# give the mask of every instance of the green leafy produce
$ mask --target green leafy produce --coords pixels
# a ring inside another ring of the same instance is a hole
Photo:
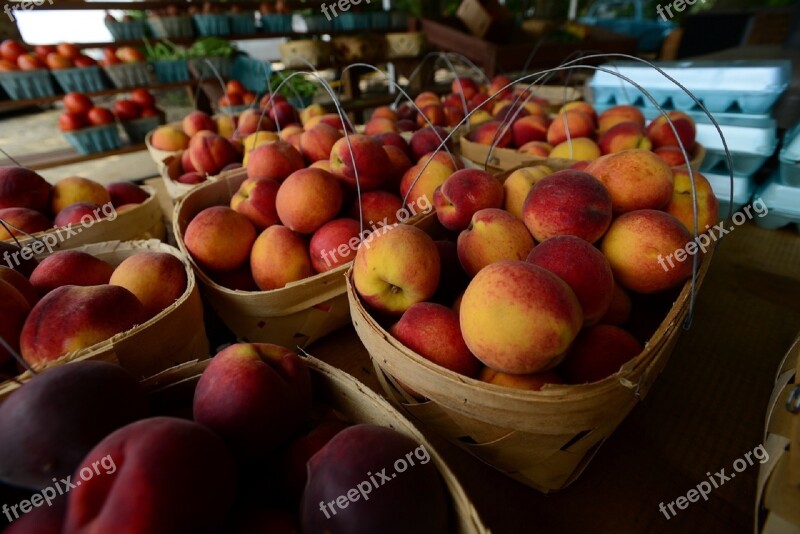
[[[317,87],[314,83],[308,80],[305,76],[297,75],[289,78],[295,71],[288,70],[273,73],[270,80],[272,89],[277,88],[284,80],[288,78],[287,83],[277,92],[288,98],[297,96],[304,97],[311,97],[316,93]]]
[[[218,37],[204,37],[196,41],[187,51],[189,57],[195,58],[202,57],[230,57],[237,51],[237,47],[233,44],[226,40]]]
[[[150,61],[163,61],[184,59],[187,57],[187,53],[186,49],[166,39],[152,44],[145,38],[144,42],[146,58]]]

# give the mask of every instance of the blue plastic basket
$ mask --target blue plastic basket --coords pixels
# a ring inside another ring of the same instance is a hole
[[[233,60],[229,57],[209,57],[207,58],[196,58],[189,60],[194,70],[193,74],[196,78],[201,79],[212,78],[216,79],[216,74],[208,64],[209,60],[213,65],[219,75],[223,78],[229,78],[231,72]]]
[[[114,41],[126,41],[141,40],[145,35],[145,29],[147,26],[145,22],[140,20],[118,22],[116,21],[106,21],[105,24],[111,34]]]
[[[262,30],[268,33],[275,34],[284,34],[292,32],[292,23],[293,15],[289,14],[275,14],[273,15],[266,15],[262,17]]]
[[[165,117],[161,116],[154,116],[152,117],[145,117],[129,121],[125,121],[121,122],[123,128],[129,140],[133,144],[143,143],[147,134],[159,126],[165,123]]]
[[[144,62],[130,63],[115,65],[108,65],[104,67],[104,70],[116,88],[131,88],[147,86],[152,83],[151,75],[149,69],[148,64]]]
[[[85,155],[115,150],[119,149],[121,145],[116,123],[111,124],[87,128],[70,132],[64,132],[65,137],[72,147],[82,155]]]
[[[223,36],[231,34],[229,19],[226,14],[198,14],[192,16],[197,32],[201,36]]]
[[[55,90],[50,73],[47,69],[38,69],[30,71],[17,71],[0,73],[0,84],[10,98],[16,100],[41,98],[55,96]]]
[[[192,18],[188,16],[156,16],[148,18],[148,22],[151,30],[156,37],[161,39],[166,38],[188,38],[193,36],[193,29]]]
[[[184,82],[190,79],[187,60],[182,59],[170,60],[155,61],[151,63],[154,67],[157,79],[161,83],[165,83]]]
[[[266,92],[267,88],[267,78],[272,74],[271,63],[260,61],[244,55],[240,55],[234,59],[231,74],[232,78],[238,80],[244,85],[247,90],[257,94]]]
[[[250,13],[228,14],[230,33],[234,35],[250,35],[256,33],[254,13],[250,12]]]
[[[106,88],[100,67],[96,66],[89,66],[89,67],[55,70],[51,71],[54,76],[65,93],[72,92],[93,92],[100,91]]]
[[[336,29],[343,31],[348,31],[365,30],[369,28],[371,21],[371,15],[368,13],[353,13],[348,12],[342,13],[336,18],[336,23],[335,25]]]

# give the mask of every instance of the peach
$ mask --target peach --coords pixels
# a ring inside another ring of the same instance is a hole
[[[446,119],[444,107],[438,103],[436,104],[429,105],[422,107],[417,119],[417,124],[422,128],[432,126],[444,126],[446,123]]]
[[[61,286],[71,285],[76,286],[91,286],[108,284],[114,269],[111,265],[104,261],[84,252],[71,250],[57,251],[41,261],[31,274],[29,280],[31,284],[39,294],[43,295]]]
[[[109,194],[112,205],[116,208],[128,204],[141,204],[150,198],[149,194],[143,189],[137,185],[131,182],[114,182],[105,186]]]
[[[184,150],[188,147],[190,139],[188,135],[182,131],[170,126],[160,126],[155,130],[151,136],[150,142],[153,147],[159,150],[173,152]]]
[[[203,373],[196,387],[193,404],[193,419],[209,428],[222,438],[242,463],[269,458],[305,425],[310,415],[312,390],[310,373],[304,362],[292,350],[272,344],[235,344],[217,354]]]
[[[634,358],[642,352],[642,346],[630,333],[618,327],[609,325],[599,325],[588,328],[579,334],[559,369],[566,382],[572,384],[580,384],[596,382],[608,377],[618,372],[623,365]]]
[[[640,149],[649,150],[653,147],[651,141],[647,138],[644,127],[634,122],[623,122],[615,125],[605,132],[600,138],[598,143],[603,155],[630,149]]]
[[[551,169],[544,165],[538,165],[536,166],[519,168],[511,173],[503,184],[505,201],[504,202],[504,209],[519,219],[523,220],[523,204],[533,186],[545,177],[553,173]]]
[[[629,320],[632,309],[632,302],[631,298],[628,294],[619,284],[615,283],[611,303],[605,315],[601,319],[599,323],[619,326],[624,324]]]
[[[0,336],[17,354],[20,349],[20,338],[24,325],[33,305],[13,286],[4,280],[0,280]],[[0,366],[13,358],[12,354],[4,347],[0,347]]]
[[[592,176],[581,171],[565,170],[551,174],[534,185],[523,205],[523,220],[533,236],[540,242],[555,236],[564,235],[573,235],[592,243],[600,239],[609,227],[612,219],[612,202],[608,192],[601,182]]]
[[[654,149],[653,152],[666,162],[671,168],[678,167],[686,166],[686,161],[680,148],[676,146],[665,146]],[[691,162],[692,152],[686,152]]]
[[[688,170],[674,170],[674,192],[672,198],[666,206],[665,211],[676,217],[693,235],[695,226],[694,207],[694,201],[690,177]],[[698,233],[704,233],[719,221],[719,206],[718,201],[708,180],[697,171],[693,171],[697,202],[697,225]]]
[[[397,127],[400,132],[417,132],[420,128],[417,123],[413,120],[402,119],[397,121]]]
[[[339,140],[334,145],[330,154],[330,162],[332,173],[336,175],[347,185],[353,189],[357,189],[357,181],[361,192],[379,189],[388,181],[387,170],[390,166],[389,159],[381,144],[369,136],[355,134]]]
[[[245,152],[245,155],[243,164],[247,167],[247,162],[250,154],[253,150],[263,145],[275,142],[280,140],[280,138],[276,132],[259,131],[248,136],[241,142]]]
[[[79,202],[70,205],[59,212],[54,219],[53,226],[58,227],[65,227],[71,225],[77,225],[83,223],[89,224],[93,221],[97,221],[102,219],[101,214],[101,207],[96,204],[87,202]]]
[[[321,123],[302,133],[300,139],[300,151],[307,162],[312,163],[323,160],[328,160],[331,154],[333,147],[337,141],[343,137],[342,132],[326,124]]]
[[[214,118],[217,126],[216,131],[221,136],[229,139],[233,137],[237,129],[237,122],[235,117],[228,115],[222,115]]]
[[[422,302],[413,305],[403,314],[399,321],[392,326],[389,331],[395,338],[408,348],[432,362],[449,370],[472,378],[476,377],[481,367],[481,363],[470,351],[463,339],[459,322],[459,316],[449,308],[435,303]]]
[[[268,108],[268,112],[270,119],[281,129],[289,127],[294,124],[298,124],[301,122],[299,115],[294,107],[290,104],[286,102],[278,102],[274,105]]]
[[[454,172],[465,168],[463,161],[457,157],[445,151],[441,151],[424,155],[419,159],[417,163],[424,166],[430,160],[436,161],[447,166]]]
[[[468,228],[459,234],[457,242],[459,260],[466,273],[472,277],[490,264],[506,260],[524,260],[534,246],[534,241],[524,224],[518,219],[502,209],[491,208],[481,210],[475,213]]]
[[[403,313],[413,305],[427,300],[433,296],[439,283],[440,263],[436,246],[432,238],[423,231],[413,226],[401,225],[394,227],[385,227],[376,231],[363,241],[358,250],[352,270],[354,287],[366,305],[380,313],[399,315]]]
[[[154,317],[173,304],[185,293],[187,285],[187,276],[186,269],[182,261],[172,254],[163,252],[146,251],[137,253],[127,258],[115,268],[110,278],[109,285],[122,287],[130,291],[142,304],[148,318]]]
[[[396,125],[396,122],[386,118],[372,118],[365,126],[364,135],[375,135],[383,133],[397,133],[398,129]]]
[[[197,172],[189,172],[185,173],[178,177],[177,182],[188,185],[195,185],[200,184],[206,181],[207,177]]]
[[[435,241],[440,260],[440,282],[432,301],[449,306],[461,295],[466,288],[470,279],[464,271],[459,260],[457,246],[455,242],[446,240]]]
[[[26,276],[19,272],[7,266],[0,266],[0,281],[4,281],[12,286],[20,292],[32,308],[38,301],[39,296],[35,289],[31,284]]]
[[[598,118],[598,133],[602,135],[615,125],[624,122],[634,122],[643,128],[645,125],[645,117],[637,107],[629,105],[619,105],[608,109],[601,113]]]
[[[220,173],[224,167],[241,159],[239,154],[232,143],[227,139],[215,134],[203,136],[195,136],[191,141],[189,147],[190,158],[192,165],[199,174],[204,175],[215,175]]]
[[[53,227],[49,220],[39,212],[28,208],[2,208],[0,211],[0,239],[5,240],[10,239],[14,236],[20,236],[28,234],[33,234],[48,230]]]
[[[477,211],[487,208],[500,208],[503,204],[504,191],[500,181],[487,172],[477,169],[464,169],[456,172],[434,191],[433,201],[439,221],[446,228],[452,231],[461,231],[468,227],[473,216]]]
[[[325,109],[319,104],[313,104],[301,110],[300,115],[301,123],[305,126],[312,118],[316,117],[320,117],[326,114]]]
[[[511,95],[513,80],[506,76],[498,75],[493,77],[488,88],[488,94],[494,96],[495,98],[502,99]]]
[[[477,126],[487,122],[493,120],[493,116],[487,111],[483,110],[479,110],[472,113],[469,118],[469,124],[472,126]]]
[[[396,123],[399,119],[398,114],[388,106],[382,106],[375,109],[371,115],[371,119],[381,118],[390,120]]]
[[[427,199],[429,204],[434,197],[435,190],[445,182],[454,172],[451,166],[444,164],[437,160],[432,160],[427,166],[420,164],[414,166],[405,173],[401,181],[400,188],[401,197],[406,198],[407,205]]]
[[[451,85],[451,91],[455,94],[462,94],[468,101],[479,93],[479,88],[477,83],[472,78],[461,77],[454,80]]]
[[[673,173],[664,161],[652,152],[639,149],[632,149],[606,155],[593,161],[586,167],[585,171],[600,180],[607,189],[611,197],[614,213],[619,214],[642,209],[663,209],[672,197],[674,185]]]
[[[393,146],[399,149],[409,157],[411,153],[409,144],[400,134],[390,132],[374,135],[373,138],[385,147],[388,146]]]
[[[255,179],[270,179],[281,182],[294,172],[305,168],[305,163],[300,152],[288,143],[281,141],[261,145],[250,152],[246,167],[248,177]]]
[[[553,146],[543,141],[534,141],[525,144],[518,149],[518,153],[526,154],[537,157],[544,158],[548,158],[553,149]]]
[[[445,140],[448,136],[448,132],[439,127],[425,127],[415,132],[412,136],[410,143],[412,161],[417,161],[427,154],[438,151]],[[452,148],[452,139],[450,139],[443,145],[448,148]]]
[[[540,391],[547,384],[562,384],[563,381],[558,373],[553,370],[530,374],[510,374],[497,371],[488,367],[484,367],[480,374],[479,379],[484,382],[499,386],[517,389],[535,391]]]
[[[547,137],[548,124],[546,119],[542,117],[533,115],[529,115],[521,118],[515,121],[512,126],[514,145],[520,148],[530,142],[537,141],[545,141]]]
[[[444,121],[446,126],[452,128],[458,127],[461,124],[465,117],[465,112],[464,114],[463,108],[454,106],[444,106]]]
[[[571,139],[582,137],[594,138],[594,123],[591,117],[583,112],[572,109],[559,114],[554,118],[548,129],[547,136],[547,142],[551,145],[555,146],[567,140],[567,133]]]
[[[551,369],[561,361],[580,330],[583,320],[580,304],[569,286],[555,275],[540,267],[521,261],[502,261],[488,266],[480,271],[470,283],[463,297],[460,310],[460,322],[465,341],[474,355],[490,368],[509,374],[531,374]]]
[[[476,143],[489,146],[493,145],[497,148],[510,148],[513,144],[513,134],[510,127],[505,124],[498,121],[490,121],[479,126],[467,136],[469,140]]]
[[[312,163],[309,167],[310,168],[316,168],[330,172],[330,164],[329,160],[325,159],[327,160],[323,160]]]
[[[302,169],[289,176],[279,188],[276,198],[276,207],[279,218],[287,228],[302,234],[312,234],[324,224],[336,217],[341,208],[343,195],[341,187],[336,179],[332,174],[320,169]]]
[[[31,365],[38,365],[55,360],[68,353],[95,345],[144,322],[146,315],[142,305],[134,295],[122,287],[107,285],[93,285],[87,287],[68,285],[53,290],[43,297],[31,311],[22,330],[20,341],[21,356]]]
[[[191,159],[189,150],[184,150],[181,154],[181,169],[184,174],[192,172],[196,172],[196,170],[191,162]],[[188,142],[187,147],[188,149]]]
[[[217,133],[217,125],[213,118],[204,112],[196,110],[188,114],[182,121],[182,130],[187,136],[192,137],[199,132],[205,130]]]
[[[494,119],[505,124],[511,124],[530,115],[530,112],[525,107],[518,103],[509,102],[500,105],[495,108],[493,113],[494,115]]]
[[[338,114],[334,113],[332,114],[327,114],[320,116],[312,117],[308,122],[304,124],[304,129],[310,129],[318,124],[323,123],[327,124],[343,132],[345,131],[345,126],[343,126],[342,119]],[[352,132],[352,130],[349,125],[345,122],[347,125],[347,131]]]
[[[284,226],[278,225],[272,225],[261,233],[253,246],[250,261],[251,270],[256,283],[263,292],[282,288],[288,284],[308,278],[314,274],[306,242],[297,234]]]
[[[304,128],[298,125],[288,125],[281,130],[279,134],[280,139],[286,142],[290,142],[296,135],[301,135],[305,131]]]
[[[277,212],[276,203],[276,197],[280,184],[276,181],[268,179],[255,180],[251,177],[244,181],[231,199],[230,208],[247,217],[259,231],[280,222]]]
[[[56,215],[63,209],[72,204],[79,202],[88,202],[100,205],[110,203],[111,200],[108,191],[100,184],[89,179],[77,177],[69,177],[60,180],[53,186],[51,206],[53,214]]]
[[[26,168],[14,166],[0,166],[0,209],[17,207],[30,209],[42,213],[47,213],[50,206],[50,198],[52,186],[36,173]]]
[[[391,183],[391,189],[396,190],[400,182],[405,174],[413,165],[406,153],[401,149],[393,145],[384,145],[383,148],[389,160],[389,167],[388,172],[392,178]]]
[[[262,115],[261,111],[253,109],[247,109],[238,117],[238,135],[244,137],[251,135],[257,132],[264,131],[274,132],[276,127],[273,121],[266,115]]]
[[[427,91],[419,94],[415,99],[414,102],[418,108],[422,109],[427,105],[436,105],[441,103],[439,96],[432,92]]]
[[[399,212],[403,209],[402,199],[396,195],[385,191],[373,191],[361,195],[360,200],[355,201],[349,213],[350,218],[359,221],[363,212],[363,221],[365,227],[377,227],[379,222],[385,225],[389,225],[399,222],[397,217]]]
[[[656,148],[667,146],[678,146],[682,144],[688,152],[694,148],[696,133],[696,126],[694,120],[688,115],[679,111],[667,111],[667,117],[661,115],[652,121],[647,128],[647,136],[652,141],[652,145]],[[678,134],[677,138],[667,120],[668,116]]]
[[[658,210],[637,210],[619,216],[612,224],[603,240],[601,249],[609,261],[616,281],[627,289],[640,293],[656,293],[678,286],[692,275],[692,260],[686,253],[692,244],[691,236],[683,224],[672,215]]]
[[[566,235],[551,238],[536,246],[527,257],[527,261],[546,269],[556,275],[569,285],[577,297],[583,311],[584,325],[596,324],[606,314],[612,302],[614,291],[614,281],[610,265],[602,253],[588,242],[578,237]]]
[[[594,124],[597,124],[598,117],[594,108],[588,103],[584,101],[575,101],[564,104],[558,111],[559,114],[570,110],[574,110],[582,112],[591,118]]]
[[[310,241],[310,253],[312,265],[317,273],[323,273],[350,262],[355,257],[355,253],[360,243],[361,226],[357,220],[344,218],[333,220],[325,224],[314,233]]]
[[[191,256],[201,267],[214,271],[231,271],[240,267],[250,257],[250,251],[256,239],[256,231],[252,223],[243,215],[227,207],[221,206],[215,206],[206,209],[197,214],[187,226],[184,237],[184,243]]]
[[[592,139],[581,137],[579,138],[573,138],[556,145],[549,154],[549,158],[554,158],[583,161],[588,161],[593,160],[601,156],[601,151],[597,144]]]

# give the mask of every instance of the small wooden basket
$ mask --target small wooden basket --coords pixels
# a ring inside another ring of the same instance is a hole
[[[179,200],[175,207],[173,225],[175,237],[183,253],[187,255],[200,281],[204,295],[221,318],[239,339],[250,342],[268,342],[290,347],[305,346],[346,325],[350,322],[344,276],[347,266],[343,266],[323,274],[319,274],[276,290],[251,292],[232,290],[219,285],[212,281],[189,256],[183,237],[189,222],[201,211],[212,206],[229,205],[232,197],[247,178],[246,170],[238,170],[224,175],[218,180],[205,183],[195,187]]]
[[[174,303],[146,322],[95,345],[65,355],[54,361],[42,366],[36,366],[35,370],[66,364],[73,361],[90,360],[108,361],[119,364],[141,379],[146,378],[185,362],[208,358],[209,346],[204,327],[202,305],[193,270],[185,256],[176,249],[156,240],[122,242],[112,241],[84,246],[76,249],[90,254],[115,266],[134,254],[145,251],[167,252],[179,258],[185,266],[187,278],[187,287],[183,295]],[[19,386],[18,382],[6,381],[0,384],[0,403]],[[28,371],[16,378],[23,383],[32,376]]]
[[[787,534],[800,532],[800,444],[800,337],[788,352],[778,373],[775,388],[772,394],[766,419],[765,437],[763,445],[769,458],[760,468],[758,479],[756,506],[756,531],[765,534]]]
[[[42,246],[41,253],[44,253],[44,243],[38,245],[35,241],[44,239],[47,244],[52,243],[45,236],[57,236],[56,243],[52,245],[52,251],[75,248],[86,245],[108,241],[123,241],[157,239],[163,241],[166,237],[166,227],[164,223],[163,216],[155,190],[147,186],[141,186],[150,197],[141,204],[124,213],[118,213],[114,220],[105,219],[95,222],[90,226],[83,226],[79,224],[74,224],[72,233],[68,234],[63,230],[55,229],[37,233],[30,236],[17,236],[16,240],[10,239],[6,242],[17,243],[23,247],[30,247],[34,253],[40,253],[38,248]]]
[[[392,428],[423,446],[428,451],[433,462],[437,467],[448,490],[451,504],[451,532],[459,534],[488,534],[489,530],[483,524],[477,512],[456,477],[433,446],[415,426],[384,399],[351,376],[313,357],[306,357],[306,362],[311,371],[314,397],[316,401],[331,407],[355,424],[361,423],[378,425]],[[151,391],[150,400],[160,412],[173,413],[187,413],[186,407],[190,406],[197,382],[210,360],[192,362],[166,371],[144,382],[145,388]]]
[[[640,355],[624,365],[619,372],[601,381],[584,385],[547,385],[540,391],[524,391],[493,385],[455,373],[433,363],[406,347],[383,328],[368,312],[354,290],[351,268],[347,274],[347,290],[354,327],[373,360],[377,376],[390,400],[416,422],[420,422],[488,464],[520,482],[543,492],[564,488],[578,477],[604,441],[647,393],[658,375],[663,369],[676,343],[689,308],[691,281],[687,282],[669,312]],[[709,251],[702,263],[696,283],[699,288],[708,269],[713,251]],[[430,400],[420,402],[409,396],[400,383]]]

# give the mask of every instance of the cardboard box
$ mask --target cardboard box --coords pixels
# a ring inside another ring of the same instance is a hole
[[[463,0],[457,10],[456,15],[474,36],[500,41],[507,40],[513,28],[513,17],[510,11],[495,0]]]

